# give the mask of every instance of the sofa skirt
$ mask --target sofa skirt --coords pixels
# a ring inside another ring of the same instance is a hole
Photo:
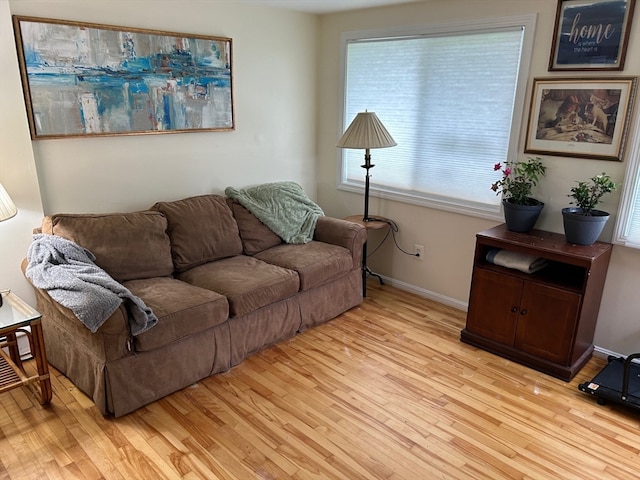
[[[226,371],[254,353],[276,343],[293,337],[298,333],[332,319],[362,302],[361,270],[354,270],[337,279],[245,315],[231,319],[197,334],[182,338],[155,350],[140,352],[118,352],[96,349],[96,345],[86,345],[81,341],[82,331],[74,331],[57,323],[54,312],[47,313],[47,308],[54,308],[52,303],[45,301],[39,303],[43,317],[43,329],[49,363],[73,382],[76,387],[91,398],[101,414],[119,417],[212,375]]]
[[[226,322],[201,332],[184,338],[155,350],[137,353],[109,363],[104,368],[104,380],[106,387],[106,395],[107,411],[117,417],[124,415],[154,401],[195,383],[213,374],[228,370],[230,366],[230,343],[229,326]]]
[[[309,291],[301,292],[298,296],[302,320],[299,331],[303,331],[330,320],[336,317],[342,313],[362,303],[363,298],[362,293],[362,274],[360,270],[353,270],[338,279],[326,284],[315,288]]]

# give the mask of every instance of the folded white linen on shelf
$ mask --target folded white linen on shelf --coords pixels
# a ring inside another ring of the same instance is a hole
[[[486,260],[491,263],[508,268],[515,269],[527,273],[533,273],[547,266],[548,262],[546,259],[527,254],[501,249],[491,249],[486,256]]]

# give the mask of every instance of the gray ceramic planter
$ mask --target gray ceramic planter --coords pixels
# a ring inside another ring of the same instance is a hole
[[[582,215],[582,208],[572,207],[562,208],[564,229],[567,242],[579,245],[590,245],[596,242],[603,230],[609,218],[609,213],[599,210],[592,210],[592,215]]]
[[[508,199],[502,199],[505,222],[508,230],[523,233],[529,232],[534,226],[544,206],[544,203],[531,198],[531,202],[538,202],[533,205],[519,205],[511,203]]]

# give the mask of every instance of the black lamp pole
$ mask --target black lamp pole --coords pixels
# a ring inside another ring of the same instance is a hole
[[[375,165],[371,164],[371,160],[370,149],[366,147],[365,152],[365,164],[360,166],[366,169],[365,186],[364,211],[363,221],[368,222],[374,220],[371,218],[369,218],[368,212],[369,196],[369,192],[370,178],[369,169],[374,167]]]

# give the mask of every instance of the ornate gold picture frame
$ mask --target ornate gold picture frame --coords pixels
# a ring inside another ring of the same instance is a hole
[[[563,156],[622,161],[636,87],[637,77],[613,77],[611,78],[538,78],[534,79],[527,133],[525,152]]]

